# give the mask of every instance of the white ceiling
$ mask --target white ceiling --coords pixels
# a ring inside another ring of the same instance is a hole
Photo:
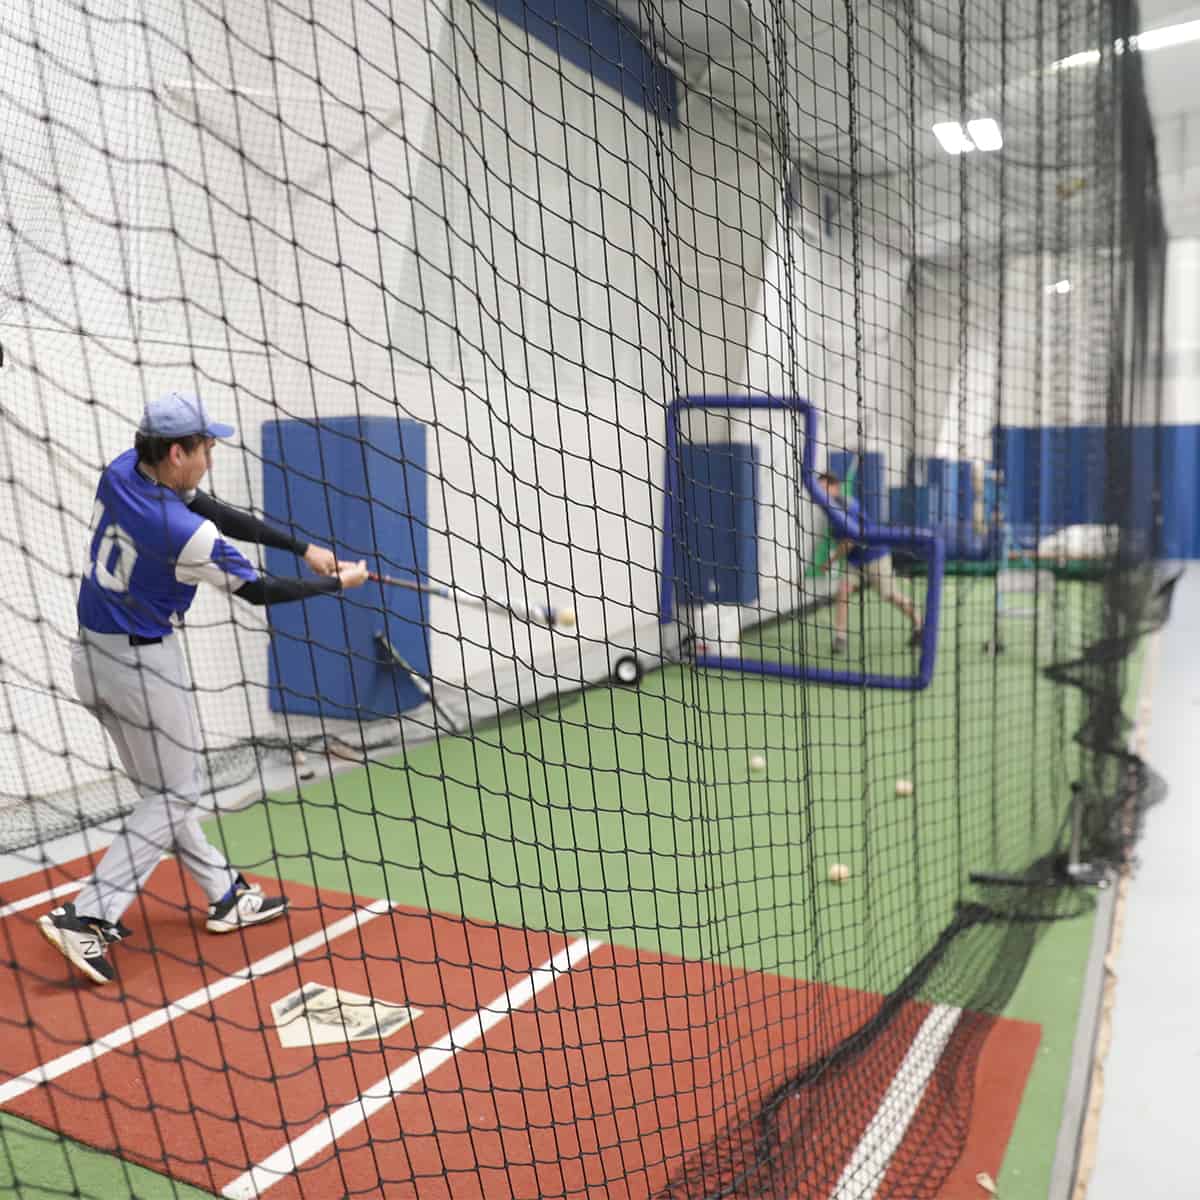
[[[662,0],[653,7],[653,28],[646,28],[648,7],[637,0],[615,0],[622,13],[647,31],[656,48],[680,72],[690,97],[709,97],[774,148],[785,141],[801,172],[828,187],[848,187],[851,169],[864,195],[864,211],[877,214],[871,235],[904,245],[916,236],[916,254],[933,257],[954,253],[964,234],[976,249],[995,243],[1003,225],[1013,251],[1028,246],[1064,248],[1112,235],[1093,187],[1106,185],[1092,157],[1115,113],[1097,110],[1096,72],[1090,68],[1048,75],[1048,61],[1092,48],[1099,12],[1089,0],[1060,0],[1059,5],[1013,0],[1006,6],[974,2],[949,15],[942,0],[858,0],[803,0],[790,10],[767,0]],[[1156,129],[1167,229],[1174,236],[1200,236],[1200,42],[1145,54],[1143,64]],[[995,155],[972,154],[968,162],[945,155],[930,132],[933,122],[964,114],[1003,117],[1006,151]],[[1141,0],[1143,30],[1200,18],[1200,0]],[[846,102],[853,62],[857,111],[852,134]],[[917,56],[908,56],[908,13],[914,17]],[[910,167],[916,170],[914,191],[897,184]],[[910,78],[914,86],[911,103],[903,97]],[[960,189],[968,189],[967,205],[959,206]],[[779,79],[790,80],[780,96]]]
[[[1183,46],[1157,50],[1145,56],[1145,76],[1150,106],[1154,117],[1160,176],[1167,230],[1172,237],[1200,237],[1200,66],[1200,40]],[[1200,3],[1190,0],[1140,0],[1142,29],[1155,28],[1200,18]]]

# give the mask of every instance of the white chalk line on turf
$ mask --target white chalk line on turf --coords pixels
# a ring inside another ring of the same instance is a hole
[[[58,1077],[96,1060],[104,1055],[154,1031],[188,1012],[208,1006],[221,997],[241,988],[255,979],[266,976],[388,911],[393,904],[382,898],[307,936],[232,973],[99,1038],[94,1041],[38,1066],[0,1086],[0,1106]]]
[[[931,1009],[909,1047],[878,1108],[845,1167],[831,1195],[832,1200],[873,1200],[891,1161],[904,1138],[962,1014],[961,1008],[939,1004]]]
[[[17,913],[60,898],[81,890],[85,880],[81,879],[62,883],[40,893],[0,906],[0,919],[6,918]]]
[[[392,1103],[394,1097],[425,1081],[438,1068],[481,1039],[491,1029],[585,959],[602,943],[583,937],[571,943],[472,1016],[461,1022],[436,1042],[408,1060],[382,1080],[366,1089],[357,1099],[326,1115],[309,1129],[224,1187],[220,1195],[228,1200],[254,1200],[376,1112]]]

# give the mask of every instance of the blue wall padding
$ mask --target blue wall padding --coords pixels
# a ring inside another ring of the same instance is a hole
[[[903,527],[914,526],[928,527],[934,524],[931,512],[930,491],[927,487],[916,485],[891,488],[890,507],[890,524]]]
[[[753,604],[758,598],[757,546],[756,453],[752,443],[679,443],[674,561],[681,598],[687,603]]]
[[[926,479],[929,491],[929,522],[942,529],[958,526],[964,527],[956,534],[960,539],[973,523],[974,486],[971,462],[930,458],[926,464]]]
[[[267,421],[262,430],[265,516],[291,530],[301,539],[329,546],[343,560],[367,559],[369,569],[406,578],[427,569],[425,428],[420,422],[382,418],[338,417],[319,421]],[[399,713],[425,700],[405,672],[385,663],[375,637],[380,631],[418,673],[430,673],[424,599],[417,592],[370,583],[345,593],[270,607],[271,645],[269,659],[270,704],[274,711],[364,720]],[[312,576],[290,551],[266,550],[267,572],[281,576]]]
[[[1162,490],[1162,523],[1159,555],[1165,558],[1200,558],[1200,523],[1197,519],[1197,509],[1200,505],[1200,426],[1161,426],[1157,431],[1146,430],[1158,434],[1159,484]],[[1152,444],[1137,457],[1138,465],[1147,470],[1145,475],[1134,481],[1133,495],[1151,493],[1155,477],[1153,469],[1155,449]]]
[[[1065,526],[1079,524],[1114,524],[1143,533],[1147,546],[1163,558],[1200,558],[1200,524],[1195,516],[1200,503],[1200,425],[1124,427],[999,427],[994,431],[996,464],[1003,470],[1007,519],[1018,541],[1029,542]],[[1162,526],[1155,530],[1156,488],[1161,490]]]
[[[949,464],[949,482],[954,488],[955,518],[951,532],[947,539],[947,555],[959,560],[976,561],[991,557],[991,543],[985,534],[981,534],[975,527],[975,476],[972,461],[957,461]]]
[[[922,474],[927,482],[923,485],[913,483],[891,490],[891,525],[901,528],[917,526],[935,529],[943,539],[947,559],[975,561],[994,557],[998,539],[990,532],[980,533],[975,526],[975,480],[972,462],[931,458],[909,461],[908,473],[911,480]],[[985,478],[985,505],[994,504],[995,478]],[[985,507],[985,514],[992,511],[990,507]]]
[[[1130,466],[1130,488],[1127,494],[1132,526],[1145,532],[1149,549],[1164,558],[1200,557],[1200,528],[1196,528],[1195,514],[1200,494],[1200,463],[1195,452],[1197,441],[1193,432],[1191,462],[1184,462],[1182,475],[1178,465],[1172,466],[1170,475],[1166,475],[1165,452],[1167,443],[1181,440],[1172,430],[1194,429],[1194,427],[1164,427],[1161,431],[1150,426],[1133,430]],[[1161,529],[1155,530],[1156,490],[1161,493],[1165,501],[1164,521]]]
[[[957,464],[938,458],[929,458],[926,464],[926,480],[929,493],[929,521],[934,527],[944,530],[955,522],[957,512],[957,491],[951,484],[952,475],[956,479],[956,472],[951,471]]]
[[[677,121],[677,84],[674,74],[651,54],[635,29],[599,0],[482,0],[533,37],[644,108],[675,125]]]
[[[829,452],[829,474],[837,476],[845,484],[851,469],[858,456],[844,450],[834,450]],[[856,469],[851,490],[854,494],[854,498],[862,502],[863,496],[863,490],[862,479]]]
[[[1056,427],[1032,428],[1001,427],[996,430],[996,461],[1005,472],[1009,522],[1017,529],[1040,528],[1047,532],[1069,525],[1103,523],[1107,483],[1105,429],[1085,426],[1073,428]],[[1116,431],[1114,437],[1128,431]]]
[[[973,535],[975,508],[975,493],[973,465],[970,461],[960,461],[956,464],[957,470],[957,511],[959,524],[964,531]]]
[[[887,494],[884,481],[885,477],[885,469],[884,456],[879,452],[867,452],[863,457],[860,473],[862,485],[859,493],[866,515],[877,522],[883,523],[888,521]]]
[[[844,483],[849,474],[856,457],[853,453],[836,451],[838,452],[830,452],[828,459],[828,471]],[[860,498],[860,488],[857,471],[852,488],[855,497]]]
[[[985,521],[990,523],[994,518],[997,511],[997,505],[1002,502],[1002,494],[995,470],[990,467],[986,470],[984,482],[984,507]]]
[[[884,458],[881,452],[869,452],[862,455],[852,488],[853,495],[870,519],[882,522],[888,519],[887,503],[888,497],[884,483]],[[854,462],[859,456],[849,452],[832,452],[829,456],[829,470],[840,479],[846,479]]]

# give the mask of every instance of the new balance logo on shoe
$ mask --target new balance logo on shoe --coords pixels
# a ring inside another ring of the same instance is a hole
[[[108,959],[108,946],[128,936],[131,931],[120,923],[114,924],[95,917],[80,916],[71,902],[45,913],[38,921],[39,932],[73,965],[95,983],[101,984],[109,982],[115,977],[115,971]]]
[[[228,933],[244,927],[268,921],[283,915],[289,905],[285,896],[265,896],[260,885],[248,883],[240,874],[233,887],[225,897],[209,906],[206,928],[211,933]]]

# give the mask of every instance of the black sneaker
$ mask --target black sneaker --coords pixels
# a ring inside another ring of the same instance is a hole
[[[43,936],[75,966],[97,984],[109,983],[115,976],[115,971],[107,956],[108,946],[130,935],[130,930],[119,923],[113,924],[99,918],[79,916],[71,902],[45,913],[38,921],[38,927]]]
[[[924,633],[923,628],[914,628],[909,641],[910,647],[917,648],[921,646],[923,642]]]
[[[835,655],[840,655],[846,652],[847,648],[847,637],[843,635],[833,637],[832,646],[832,653]]]
[[[229,933],[244,927],[268,921],[281,916],[288,909],[288,899],[283,896],[264,897],[260,884],[250,884],[239,874],[231,894],[222,900],[209,905],[206,927],[210,933]]]

